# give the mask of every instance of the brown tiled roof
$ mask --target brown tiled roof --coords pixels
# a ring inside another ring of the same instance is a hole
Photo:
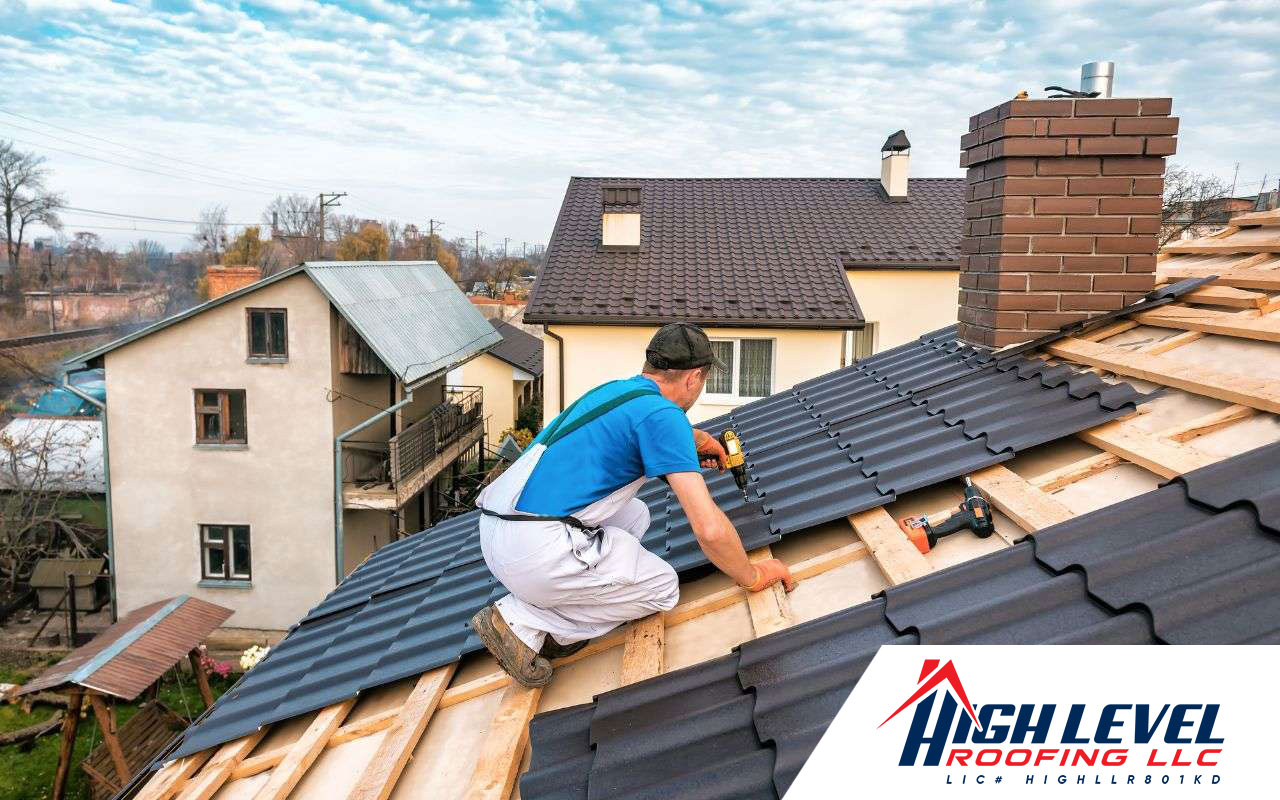
[[[864,321],[843,268],[959,268],[964,202],[964,179],[911,179],[908,202],[893,203],[884,199],[878,179],[766,178],[684,179],[571,178],[545,260],[525,313],[525,322],[609,322],[641,324],[686,320],[713,325],[844,327]],[[641,191],[641,245],[638,253],[600,250],[604,187],[638,187]]]
[[[496,320],[490,320],[491,325],[503,336],[502,340],[487,351],[491,355],[522,370],[535,376],[541,375],[543,371],[543,344],[542,339],[508,323]]]

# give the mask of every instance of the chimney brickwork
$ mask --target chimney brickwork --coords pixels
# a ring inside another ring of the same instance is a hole
[[[206,276],[208,287],[208,296],[210,300],[217,298],[250,285],[261,279],[261,269],[255,266],[243,265],[235,266],[220,265],[207,267]]]
[[[1068,324],[1120,308],[1153,289],[1157,238],[1160,224],[1165,157],[1175,152],[1179,119],[1170,116],[1170,98],[1118,99],[1011,100],[972,117],[962,141],[961,167],[967,167],[966,221],[962,249],[966,263],[960,278],[959,335],[969,343],[997,348],[1033,339]]]

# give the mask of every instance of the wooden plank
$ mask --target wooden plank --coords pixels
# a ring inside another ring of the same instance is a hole
[[[1136,314],[1132,317],[1142,324],[1191,331],[1195,331],[1270,342],[1280,342],[1280,318],[1274,317],[1242,318],[1234,313],[1187,307],[1166,307]]]
[[[145,784],[133,800],[167,800],[182,787],[184,783],[202,767],[213,754],[213,749],[208,749],[171,762],[162,767]]]
[[[1233,268],[1227,269],[1216,269],[1205,267],[1179,267],[1175,264],[1162,264],[1158,271],[1158,276],[1172,280],[1218,275],[1213,285],[1224,286],[1246,289],[1255,289],[1275,291],[1280,290],[1280,276],[1273,272],[1262,270]]]
[[[198,649],[193,649],[188,653],[188,657],[199,692],[206,709],[212,706],[214,701],[207,674],[201,663],[200,657],[200,653]]]
[[[786,590],[780,583],[758,592],[748,593],[747,601],[751,619],[756,637],[761,637],[789,627],[794,622]],[[774,558],[768,545],[747,553],[752,562]]]
[[[1186,302],[1246,309],[1259,309],[1267,302],[1267,294],[1226,286],[1208,285],[1184,294],[1181,299]]]
[[[1169,361],[1148,353],[1131,353],[1106,345],[1067,338],[1046,346],[1046,350],[1056,356],[1194,393],[1274,413],[1280,413],[1280,379],[1264,376],[1222,372],[1202,366]]]
[[[540,688],[530,689],[512,683],[505,691],[497,712],[488,730],[480,756],[465,794],[466,800],[506,800],[510,794],[529,736],[528,729],[529,723],[536,710],[542,692]]]
[[[932,571],[924,557],[897,524],[883,508],[876,508],[850,515],[847,519],[859,537],[866,545],[877,564],[889,582],[896,585],[928,573]]]
[[[1125,461],[1115,454],[1105,452],[1072,463],[1030,479],[1029,483],[1044,492],[1054,492],[1069,485],[1102,472]]]
[[[1099,341],[1132,329],[1138,327],[1138,323],[1128,319],[1118,321],[1080,335],[1080,338],[1090,341]]]
[[[362,720],[344,725],[338,729],[328,741],[325,747],[332,747],[385,730],[393,725],[400,711],[397,707],[370,716]],[[232,772],[231,779],[235,780],[254,775],[272,768],[279,764],[291,749],[293,745],[282,745],[270,751],[244,759]]]
[[[236,766],[249,754],[269,729],[265,726],[254,733],[221,746],[199,773],[183,787],[178,796],[179,800],[207,800],[221,788],[231,775]]]
[[[1193,331],[1181,333],[1160,341],[1153,342],[1137,349],[1135,352],[1157,355],[1168,352],[1203,338],[1205,334]]]
[[[1217,241],[1195,240],[1164,245],[1163,251],[1169,254],[1222,254],[1245,253],[1267,253],[1280,252],[1280,238],[1268,240],[1239,240],[1231,238],[1226,238]]]
[[[995,465],[971,474],[972,481],[986,496],[993,505],[1016,523],[1023,530],[1033,532],[1070,519],[1075,515],[1064,505],[1004,466]]]
[[[1190,420],[1160,431],[1158,436],[1177,442],[1185,442],[1195,438],[1221,429],[1256,414],[1256,410],[1243,405],[1233,404],[1217,411]]]
[[[294,744],[279,765],[273,769],[268,780],[255,795],[255,800],[280,800],[289,794],[322,751],[356,702],[356,698],[352,697],[327,707],[318,712],[307,729]]]
[[[746,601],[748,592],[735,586],[677,606],[664,614],[665,626],[670,627],[687,622],[718,610]],[[869,553],[867,546],[859,541],[790,565],[792,574],[797,580],[807,579],[867,557]],[[497,671],[449,688],[441,699],[440,708],[448,707],[506,687],[511,683],[505,672]],[[561,666],[624,644],[628,633],[624,629],[593,641],[581,651],[563,659],[557,659],[553,664]]]
[[[1218,460],[1187,445],[1175,444],[1150,433],[1136,429],[1130,420],[1120,420],[1104,424],[1076,435],[1080,438],[1095,446],[1117,455],[1166,478],[1171,478],[1213,463]]]
[[[665,636],[665,626],[664,614],[660,612],[629,623],[627,630],[627,638],[623,648],[620,676],[620,685],[626,685],[659,675],[663,672],[664,666]]]
[[[91,706],[100,728],[118,778],[117,784],[122,786],[130,780],[131,772],[117,736],[116,720],[112,709],[108,708],[102,695],[91,691],[88,695]]]
[[[84,695],[78,691],[71,691],[68,697],[68,709],[63,721],[59,751],[59,758],[51,791],[51,800],[62,800],[64,795],[73,755],[75,740]]]
[[[420,738],[423,734],[457,666],[456,662],[423,674],[419,679],[413,691],[400,710],[395,723],[381,741],[378,749],[365,768],[349,796],[350,800],[387,800]]]

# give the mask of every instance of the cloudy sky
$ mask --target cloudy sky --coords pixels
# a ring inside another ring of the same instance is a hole
[[[1047,84],[1077,85],[1082,61],[1116,60],[1118,96],[1172,95],[1183,126],[1176,162],[1231,179],[1238,161],[1241,194],[1280,179],[1279,3],[1274,0],[969,2],[958,0],[739,0],[476,2],[454,0],[0,0],[0,135],[48,157],[56,187],[79,209],[178,220],[170,223],[78,211],[64,215],[70,230],[92,228],[117,245],[145,236],[181,247],[200,208],[223,203],[234,222],[254,222],[277,192],[347,191],[343,211],[369,217],[444,221],[449,238],[484,230],[483,245],[546,241],[570,175],[717,176],[867,176],[878,174],[878,148],[890,132],[905,127],[913,143],[913,176],[957,176],[958,142],[969,116],[1027,89],[1036,97]]]

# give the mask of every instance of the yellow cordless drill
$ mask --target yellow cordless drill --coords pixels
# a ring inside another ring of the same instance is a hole
[[[745,501],[750,502],[747,490],[748,481],[745,457],[740,440],[734,431],[726,429],[717,437],[727,453],[726,465],[732,473],[738,487],[741,491]]]

